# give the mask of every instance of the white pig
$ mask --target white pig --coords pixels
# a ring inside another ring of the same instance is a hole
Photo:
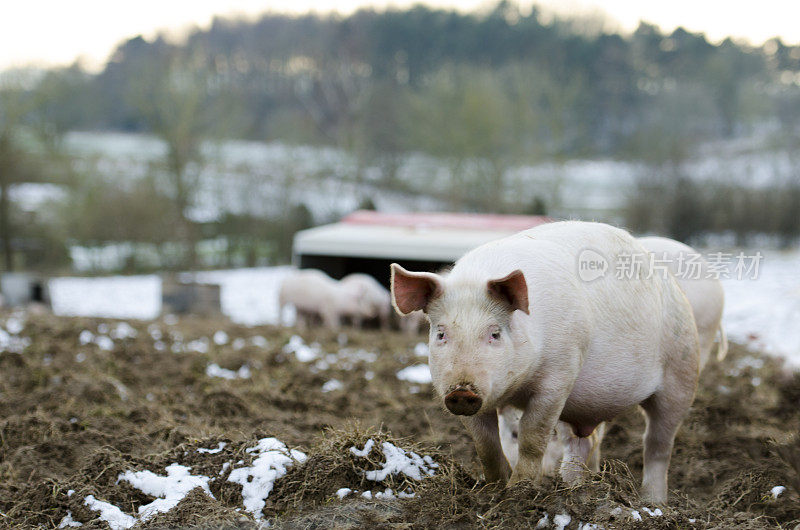
[[[656,275],[666,271],[674,275],[679,285],[690,303],[698,333],[700,350],[700,370],[704,367],[710,356],[717,335],[719,335],[716,354],[718,362],[725,358],[728,348],[727,338],[721,324],[724,302],[724,292],[720,281],[710,274],[709,265],[695,249],[672,239],[654,236],[636,239],[653,255],[652,267]],[[504,452],[512,467],[517,458],[517,436],[521,414],[515,409],[507,407],[500,412],[499,419],[500,434]],[[549,442],[543,464],[544,474],[549,475],[555,474],[562,459],[564,442],[572,439],[568,437],[568,430],[564,424],[559,423]],[[602,423],[590,438],[592,448],[587,466],[594,471],[599,471],[600,457],[600,447],[604,430]],[[647,267],[651,266],[650,262],[645,262]]]
[[[446,278],[432,273],[406,271],[397,264],[392,264],[392,294],[394,306],[401,315],[423,309],[430,321],[430,368],[435,389],[443,396],[445,407],[460,417],[473,438],[487,481],[541,480],[542,462],[548,441],[559,420],[565,422],[576,437],[567,447],[564,461],[585,466],[592,448],[588,439],[597,426],[637,403],[643,408],[647,421],[644,443],[643,497],[660,504],[667,500],[667,472],[675,435],[693,399],[697,381],[699,361],[698,339],[689,303],[672,276],[617,275],[615,264],[624,256],[646,252],[628,232],[603,224],[571,221],[546,224],[479,247],[460,258]],[[512,471],[502,451],[496,411],[508,406],[521,410],[518,460]],[[585,282],[578,274],[586,258],[606,273]]]
[[[390,321],[391,309],[391,297],[389,291],[374,278],[368,274],[354,273],[346,276],[340,280],[342,287],[356,296],[360,299],[361,311],[353,317],[354,326],[360,328],[363,320],[379,318],[381,328],[388,329]]]
[[[322,319],[323,325],[330,329],[339,329],[342,317],[352,317],[363,312],[361,302],[357,295],[343,288],[339,282],[333,279],[323,272],[315,269],[295,270],[288,274],[280,286],[279,299],[280,314],[284,314],[284,308],[290,305],[295,307],[298,327],[305,327],[309,318],[318,317]]]

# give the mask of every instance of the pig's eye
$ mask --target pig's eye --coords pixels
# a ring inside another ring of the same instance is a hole
[[[501,335],[500,331],[493,331],[491,334],[491,339],[495,340],[499,340]]]
[[[438,328],[436,334],[436,340],[439,342],[446,342],[446,335],[443,328]]]

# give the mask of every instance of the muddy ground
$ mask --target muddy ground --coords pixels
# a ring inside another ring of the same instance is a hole
[[[569,529],[590,522],[606,528],[796,528],[800,523],[800,377],[782,368],[780,363],[733,345],[726,361],[707,367],[694,405],[677,438],[670,471],[670,503],[661,516],[650,516],[635,492],[641,473],[642,418],[635,409],[614,421],[604,443],[604,470],[583,487],[572,489],[553,479],[538,487],[522,485],[506,490],[482,484],[473,445],[456,418],[445,412],[428,385],[397,380],[398,370],[427,360],[414,354],[414,346],[425,339],[375,331],[305,332],[302,338],[335,358],[304,350],[294,354],[284,348],[296,330],[267,327],[243,328],[222,320],[188,319],[130,323],[136,334],[112,320],[62,318],[3,313],[0,322],[17,332],[0,356],[0,526],[12,528],[57,527],[68,513],[85,528],[109,528],[83,501],[89,495],[115,505],[130,516],[155,498],[118,479],[121,472],[148,470],[164,476],[166,466],[176,462],[191,467],[191,473],[209,476],[211,497],[198,488],[192,491],[172,510],[138,523],[140,528],[257,527],[255,520],[243,507],[242,486],[227,480],[232,468],[252,463],[255,453],[246,451],[264,437],[274,437],[309,456],[278,480],[259,515],[273,526],[287,528],[460,527],[533,527],[545,517],[549,528],[557,515],[570,515]],[[432,457],[439,466],[433,476],[419,481],[395,474],[380,483],[368,480],[363,471],[381,466],[381,452],[359,459],[348,448],[362,448],[369,437]],[[335,493],[341,488],[378,492],[389,488],[415,494],[411,499],[367,499],[355,493],[340,500]],[[206,375],[210,362],[237,372],[250,377],[230,380]],[[323,386],[335,378],[342,386],[324,393]],[[219,453],[197,453],[198,448],[216,448],[226,442]],[[770,492],[775,485],[787,488],[775,499]]]

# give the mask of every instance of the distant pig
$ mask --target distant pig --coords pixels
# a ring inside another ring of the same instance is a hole
[[[399,327],[406,335],[413,336],[417,335],[421,333],[421,328],[427,323],[427,319],[422,311],[415,311],[407,315],[400,316],[399,321]]]
[[[321,318],[323,325],[330,329],[338,329],[344,317],[353,317],[363,313],[364,309],[361,300],[358,295],[343,287],[340,283],[321,271],[313,269],[295,270],[288,274],[281,285],[279,293],[279,303],[281,316],[286,306],[294,306],[297,316],[297,325],[302,328],[307,326],[312,318],[317,317]]]
[[[368,274],[354,273],[341,278],[340,283],[344,289],[360,299],[360,312],[354,315],[353,321],[354,327],[361,328],[363,320],[379,319],[381,328],[388,329],[390,321],[391,309],[391,297],[389,291],[374,278]]]
[[[573,442],[566,444],[565,460],[580,468],[588,463],[592,447],[588,439],[600,423],[611,419],[631,406],[639,403],[648,419],[644,440],[643,496],[656,504],[667,501],[667,473],[675,435],[692,402],[697,383],[699,363],[698,338],[689,303],[672,276],[640,274],[618,275],[614,265],[622,257],[647,252],[628,232],[603,224],[570,221],[546,224],[479,247],[462,257],[446,277],[426,272],[411,272],[392,264],[392,303],[401,315],[422,309],[430,321],[430,366],[433,382],[449,411],[459,416],[471,435],[488,481],[540,480],[547,443],[559,420],[568,425]],[[512,407],[522,411],[518,431],[519,453],[513,471],[503,454],[498,427],[498,409]],[[591,268],[599,273],[586,280],[578,273],[585,260],[592,260]]]

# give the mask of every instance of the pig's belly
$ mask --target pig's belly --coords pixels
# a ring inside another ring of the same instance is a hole
[[[627,409],[645,400],[655,392],[661,382],[660,371],[652,370],[649,374],[640,372],[632,373],[599,371],[591,369],[584,369],[577,380],[561,414],[560,419],[575,426],[583,425],[587,426],[610,420]]]

